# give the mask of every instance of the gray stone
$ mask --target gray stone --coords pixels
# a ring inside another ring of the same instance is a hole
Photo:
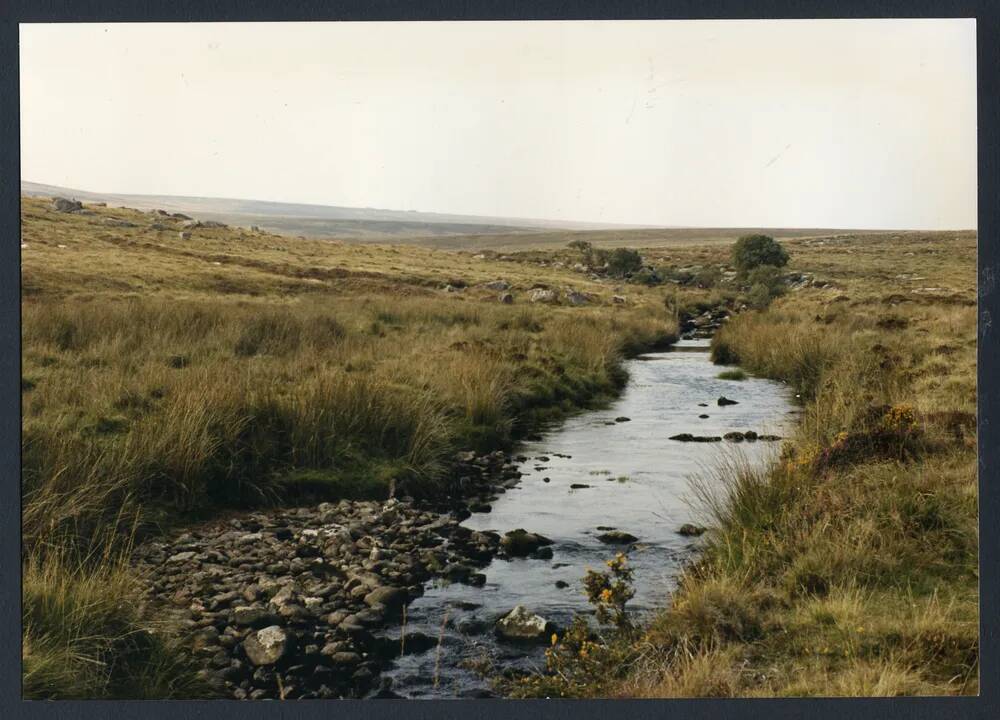
[[[526,530],[519,528],[505,534],[500,541],[500,546],[509,556],[516,557],[525,557],[540,547],[553,544],[551,540],[539,534],[527,532]]]
[[[706,528],[693,525],[689,523],[685,523],[677,530],[678,534],[685,536],[701,536],[706,530]]]
[[[545,639],[549,628],[549,623],[544,618],[529,611],[522,605],[518,605],[506,615],[497,621],[495,628],[498,635],[503,639],[518,641],[539,641]]]
[[[257,666],[272,665],[290,654],[294,648],[294,639],[283,629],[275,624],[257,631],[246,638],[243,644],[244,651],[251,663]]]
[[[364,602],[369,606],[382,605],[389,609],[396,609],[402,606],[406,602],[407,596],[406,591],[401,588],[389,586],[382,586],[371,591],[364,596]]]
[[[52,206],[56,211],[66,213],[72,213],[77,212],[83,209],[82,202],[61,197],[53,197]]]
[[[618,530],[611,530],[598,535],[598,540],[607,544],[630,544],[638,541],[637,537],[629,533]]]

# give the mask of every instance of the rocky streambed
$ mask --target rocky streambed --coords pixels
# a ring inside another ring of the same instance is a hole
[[[469,514],[460,500],[456,512],[445,512],[404,501],[344,501],[307,507],[251,512],[190,527],[179,535],[145,543],[134,553],[137,567],[149,581],[149,599],[159,616],[180,626],[190,638],[191,651],[204,662],[203,676],[218,693],[239,699],[363,697],[387,689],[388,683],[379,683],[380,672],[395,656],[433,646],[438,640],[417,632],[405,633],[405,606],[424,592],[424,584],[432,579],[481,587],[487,579],[479,570],[501,550],[500,534],[472,530],[459,524]],[[478,457],[469,453],[460,455],[455,466],[466,492],[499,493],[520,475],[502,452]],[[377,634],[395,626],[396,635]]]
[[[493,674],[529,672],[543,667],[543,643],[553,628],[567,625],[574,614],[590,611],[579,584],[588,567],[598,567],[618,550],[627,552],[636,577],[635,609],[640,612],[661,606],[697,546],[702,529],[685,497],[690,477],[706,470],[726,451],[741,452],[752,462],[763,462],[776,448],[775,440],[792,410],[788,390],[778,383],[752,378],[742,382],[722,380],[709,360],[705,340],[687,340],[674,350],[629,361],[630,382],[621,398],[606,410],[584,413],[525,442],[515,455],[461,453],[455,458],[453,496],[432,507],[403,499],[384,502],[349,501],[244,513],[191,527],[183,533],[143,544],[135,554],[138,567],[149,578],[149,601],[160,616],[185,628],[192,652],[204,663],[203,676],[221,695],[240,699],[372,697],[489,697]]]

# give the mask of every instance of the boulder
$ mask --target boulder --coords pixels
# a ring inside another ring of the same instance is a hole
[[[529,297],[530,302],[534,303],[539,302],[555,302],[558,297],[557,293],[555,290],[543,288],[539,288],[532,290],[532,291]]]
[[[272,625],[251,634],[244,640],[243,648],[249,661],[254,665],[258,666],[273,665],[291,653],[294,647],[294,638],[282,628],[276,625]]]
[[[522,605],[518,605],[507,614],[497,621],[495,628],[497,635],[503,639],[515,641],[546,641],[550,626],[549,622],[542,617],[532,613]]]
[[[611,530],[598,535],[597,538],[602,542],[608,544],[629,544],[637,542],[638,538],[630,533],[618,530]]]
[[[375,589],[368,593],[364,597],[364,602],[370,607],[381,605],[391,610],[400,608],[407,601],[407,592],[402,588],[390,586],[383,586]]]
[[[53,197],[52,206],[57,212],[70,213],[78,212],[83,209],[82,202],[61,197]]]
[[[669,439],[682,442],[718,442],[722,440],[722,437],[718,436],[696,436],[690,433],[682,433],[669,437]]]
[[[570,291],[566,294],[566,298],[570,305],[578,306],[589,303],[589,299],[585,294],[575,291]]]
[[[514,300],[513,295],[509,292],[504,292],[500,294],[498,299],[501,304],[513,304]]]
[[[736,431],[724,433],[723,438],[726,440],[733,442],[741,442],[745,440],[745,436],[743,432]]]
[[[526,557],[540,547],[553,544],[553,541],[541,535],[518,528],[505,534],[500,541],[500,545],[507,555],[513,557]]]
[[[624,304],[627,302],[627,298],[625,296],[617,295],[612,295],[612,302],[615,304]]]
[[[720,396],[717,401],[718,406],[725,406],[738,404],[738,401],[736,401],[729,399],[724,396]]]
[[[484,284],[484,287],[488,289],[493,290],[505,291],[510,289],[511,285],[507,281],[501,280],[496,280]]]
[[[678,534],[685,536],[701,536],[706,530],[706,528],[694,525],[690,523],[685,523],[677,530]]]
[[[276,619],[275,615],[265,608],[250,606],[239,606],[234,608],[231,614],[231,623],[239,627],[263,627],[274,623]]]
[[[179,233],[179,238],[182,240],[187,240],[191,238],[191,232],[181,231]]]

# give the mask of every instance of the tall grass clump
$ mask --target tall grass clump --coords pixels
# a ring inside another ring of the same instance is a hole
[[[25,699],[83,699],[96,698],[160,699],[202,697],[211,693],[199,678],[196,665],[180,644],[151,623],[142,610],[145,600],[141,584],[128,565],[126,552],[107,546],[105,552],[81,558],[61,547],[38,548],[29,554],[22,566],[23,637],[22,652],[22,688]]]

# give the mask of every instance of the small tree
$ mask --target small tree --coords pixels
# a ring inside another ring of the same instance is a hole
[[[733,247],[732,254],[733,263],[739,273],[744,274],[757,267],[765,265],[775,267],[782,267],[787,264],[789,256],[786,250],[770,236],[757,234],[740,237]]]
[[[593,248],[592,244],[588,241],[580,239],[576,239],[568,243],[567,247],[571,249],[576,250],[585,255],[589,255]]]
[[[616,248],[610,254],[608,258],[608,273],[613,276],[618,277],[624,277],[639,270],[643,264],[641,255],[635,250],[627,248]]]

